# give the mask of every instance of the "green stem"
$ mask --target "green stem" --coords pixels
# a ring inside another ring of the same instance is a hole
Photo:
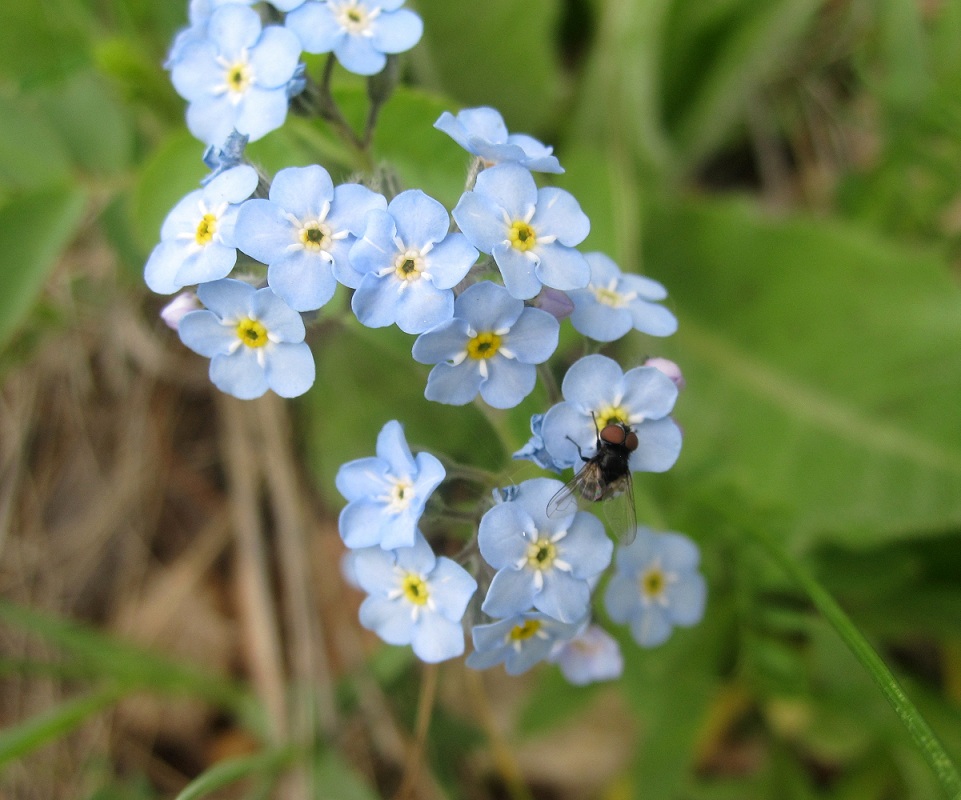
[[[801,586],[851,651],[866,669],[896,713],[940,782],[947,796],[953,800],[961,800],[961,776],[939,740],[913,703],[907,696],[896,678],[875,650],[833,598],[802,565],[799,561],[791,557],[767,531],[752,529],[750,533],[787,574]]]

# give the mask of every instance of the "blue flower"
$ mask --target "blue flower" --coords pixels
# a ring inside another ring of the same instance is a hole
[[[188,101],[187,124],[192,134],[208,144],[220,145],[234,129],[256,140],[282,125],[286,117],[289,97],[296,86],[302,86],[298,69],[301,48],[298,38],[283,27],[274,25],[263,28],[258,13],[243,5],[228,3],[217,8],[209,18],[205,38],[189,42],[178,50],[169,65],[173,84],[178,93]]]
[[[525,134],[510,134],[500,113],[491,107],[465,108],[455,116],[445,110],[435,123],[433,127],[447,134],[464,149],[481,159],[488,166],[500,163],[515,162],[532,171],[555,173],[565,172],[552,152],[552,148]]]
[[[172,65],[179,57],[183,49],[189,44],[207,38],[207,29],[209,18],[219,6],[231,3],[250,6],[257,0],[191,0],[189,5],[188,12],[189,27],[178,32],[172,45],[164,65],[166,69],[170,69]]]
[[[406,442],[401,424],[396,420],[386,423],[378,435],[376,449],[377,456],[358,459],[342,465],[336,477],[336,487],[349,503],[339,516],[339,529],[345,544],[351,548],[378,546],[386,550],[413,546],[415,539],[416,527],[430,495],[445,477],[444,467],[435,456],[422,452],[413,457]]]
[[[412,11],[400,8],[405,0],[307,0],[288,14],[285,23],[299,38],[305,51],[312,53],[333,53],[347,71],[362,75],[373,75],[384,69],[387,54],[396,54],[410,49],[420,40],[423,29],[422,20]]]
[[[360,588],[369,594],[360,607],[360,623],[389,644],[398,645],[410,644],[416,656],[426,662],[434,663],[461,655],[464,650],[464,636],[461,621],[470,600],[477,588],[477,583],[463,568],[450,559],[436,556],[423,536],[418,531],[413,545],[388,551],[375,546],[354,551],[351,566],[352,574]]]
[[[609,565],[613,548],[602,523],[589,512],[579,511],[556,517],[547,517],[548,502],[564,485],[559,481],[542,477],[522,482],[514,499],[494,506],[480,520],[477,544],[484,559],[497,570],[482,606],[482,611],[495,618],[507,617],[534,608],[562,622],[573,622],[584,617],[589,608],[591,588],[589,582]]]
[[[233,240],[234,227],[239,206],[256,188],[258,180],[255,170],[247,165],[241,165],[220,174],[204,187],[190,193],[179,202],[166,217],[161,230],[161,240],[149,257],[144,271],[145,282],[152,291],[162,294],[172,294],[185,286],[213,281],[228,276],[236,261],[236,250]]]
[[[664,472],[674,464],[681,450],[681,430],[668,415],[673,408],[678,391],[673,381],[656,367],[636,367],[623,373],[616,361],[595,353],[581,358],[570,367],[562,383],[562,391],[565,401],[550,408],[543,419],[542,432],[545,447],[556,464],[579,467],[582,463],[581,454],[588,458],[594,455],[598,430],[612,423],[628,424],[638,436],[639,447],[629,457],[629,466],[632,471]]]
[[[559,474],[564,469],[566,465],[557,464],[545,447],[542,432],[543,414],[534,414],[531,418],[530,426],[532,434],[531,439],[519,450],[512,455],[515,460],[529,460],[543,469],[549,470]]]
[[[623,673],[623,659],[618,642],[598,625],[592,624],[583,629],[573,638],[556,644],[549,657],[550,662],[557,663],[564,677],[573,685],[580,686],[618,678]]]
[[[347,269],[349,249],[363,231],[366,213],[373,208],[386,209],[388,203],[382,196],[359,184],[344,184],[335,188],[328,172],[322,166],[282,169],[275,176],[267,199],[253,199],[244,204],[239,213],[235,239],[239,249],[268,266],[267,280],[271,288],[293,308],[299,311],[315,310],[327,303],[333,295],[337,284],[335,277],[338,268]]]
[[[268,288],[258,290],[242,281],[226,279],[200,285],[196,292],[206,308],[186,314],[179,322],[180,339],[192,350],[211,359],[209,375],[218,389],[241,399],[261,397],[269,388],[282,397],[295,397],[307,391],[315,380],[315,366],[309,346],[304,342],[305,328],[302,319]]]
[[[556,349],[560,324],[549,313],[527,307],[501,286],[485,281],[468,288],[456,298],[452,319],[428,330],[417,339],[412,350],[413,358],[420,363],[436,364],[429,376],[425,394],[428,400],[456,405],[468,404],[480,392],[485,402],[496,408],[512,408],[533,390],[536,380],[536,364],[546,361]]]
[[[543,614],[535,612],[528,612],[493,623],[475,626],[472,630],[472,637],[475,650],[466,658],[466,665],[474,669],[486,669],[502,662],[509,675],[520,675],[548,657],[556,643],[573,637],[583,625],[582,621],[574,623],[564,623]]]
[[[530,172],[518,164],[507,163],[486,169],[478,176],[474,190],[464,193],[452,213],[458,225],[473,245],[481,251],[492,255],[502,274],[506,287],[514,297],[527,300],[537,295],[543,285],[566,291],[586,287],[590,278],[590,267],[582,254],[573,248],[587,236],[590,228],[589,220],[571,194],[555,187],[538,189]]]
[[[608,585],[605,594],[605,605],[612,620],[618,623],[629,624],[633,638],[643,647],[655,647],[667,640],[674,626],[689,627],[700,621],[703,616],[706,598],[706,582],[698,570],[700,555],[697,545],[686,536],[676,533],[659,533],[639,526],[637,538],[628,546],[618,548],[615,573]]]
[[[452,318],[454,306],[453,288],[462,280],[476,260],[478,253],[461,233],[448,234],[450,219],[443,205],[419,190],[408,190],[395,196],[385,210],[376,209],[368,213],[365,233],[352,247],[349,254],[350,270],[339,270],[338,280],[355,289],[351,307],[362,324],[376,328],[396,323],[405,333],[420,333]]]
[[[201,179],[201,185],[205,186],[220,174],[244,163],[244,151],[249,140],[249,137],[234,130],[230,133],[222,146],[208,145],[202,157],[203,162],[211,171],[208,175]]]
[[[677,330],[677,320],[670,311],[654,302],[666,298],[667,292],[659,282],[643,276],[621,273],[614,261],[604,254],[596,252],[585,255],[591,269],[590,282],[585,289],[571,291],[569,295],[575,306],[570,320],[577,331],[597,341],[609,342],[620,338],[633,328],[643,333],[656,336],[669,336]]]

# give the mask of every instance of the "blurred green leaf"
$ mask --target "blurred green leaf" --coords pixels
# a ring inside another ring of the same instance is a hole
[[[961,523],[961,444],[957,398],[961,389],[961,364],[956,355],[961,334],[961,292],[937,256],[900,248],[867,234],[824,220],[766,218],[746,202],[693,201],[653,205],[647,223],[647,265],[670,289],[680,317],[680,331],[664,349],[683,366],[689,387],[678,403],[678,418],[686,432],[685,446],[672,480],[704,479],[706,474],[741,486],[757,505],[780,505],[793,515],[793,544],[834,540],[862,546],[897,537],[933,533]]]
[[[132,164],[134,153],[134,139],[132,122],[128,114],[115,97],[111,86],[107,85],[102,78],[91,71],[84,71],[55,86],[45,87],[37,94],[51,122],[61,133],[62,142],[69,152],[74,164],[86,171],[111,175],[121,172]]]
[[[99,690],[90,694],[71,699],[43,713],[19,723],[0,729],[0,770],[10,762],[52,742],[65,735],[83,723],[88,717],[111,706],[122,696],[123,692],[112,687]]]
[[[381,796],[362,779],[360,775],[334,751],[325,748],[320,754],[315,764],[313,776],[314,784],[320,791],[319,796],[334,798],[338,800],[376,800]]]
[[[233,758],[216,763],[195,779],[176,796],[175,800],[199,800],[224,787],[251,776],[268,776],[278,774],[283,768],[294,760],[295,752],[291,748],[273,749],[251,755]]]
[[[430,64],[422,69],[424,81],[430,85],[435,82],[449,95],[468,106],[492,105],[502,113],[510,130],[536,134],[538,127],[550,116],[561,88],[554,36],[558,22],[560,3],[556,0],[528,0],[521,9],[514,0],[488,0],[481,5],[466,3],[451,3],[446,0],[417,0],[417,8],[426,21],[421,54],[415,51],[411,59],[426,58]]]
[[[91,32],[93,21],[88,9],[73,0],[46,0],[42,3],[8,0],[0,4],[0,74],[22,88],[39,85],[66,77],[89,61],[88,37]]]
[[[5,285],[0,297],[0,348],[6,345],[35,303],[47,277],[64,249],[75,235],[82,218],[85,196],[81,189],[56,187],[21,193],[9,198],[0,208],[0,251],[3,255]]]
[[[39,107],[32,96],[17,96],[0,93],[0,191],[5,192],[42,187],[66,182],[70,176],[71,169],[70,156],[64,140],[54,122]]]

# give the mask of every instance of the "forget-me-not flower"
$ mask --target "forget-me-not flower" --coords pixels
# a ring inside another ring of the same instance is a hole
[[[583,625],[583,620],[573,623],[565,623],[538,612],[527,612],[489,624],[477,625],[471,630],[475,650],[466,659],[466,666],[475,669],[486,669],[502,662],[508,674],[514,675],[522,674],[549,656],[556,643],[572,638]]]
[[[582,357],[570,367],[562,383],[562,391],[565,401],[554,405],[545,415],[541,430],[545,446],[556,463],[566,466],[581,466],[583,457],[589,458],[594,455],[598,432],[610,424],[622,423],[631,427],[638,439],[638,446],[629,456],[630,471],[664,472],[675,463],[681,449],[681,431],[670,416],[679,390],[671,379],[655,367],[637,367],[624,372],[614,360],[599,354]]]
[[[543,469],[552,471],[559,474],[566,466],[557,464],[546,448],[542,434],[543,414],[532,414],[530,425],[532,435],[529,441],[519,450],[514,453],[512,457],[516,460],[529,460]]]
[[[379,546],[386,550],[414,545],[417,524],[430,495],[445,477],[444,467],[436,457],[424,451],[413,457],[406,441],[400,421],[392,420],[385,424],[377,437],[376,456],[358,459],[341,465],[336,477],[336,487],[348,502],[339,517],[340,535],[349,548]]]
[[[342,269],[348,269],[348,253],[357,236],[363,233],[367,212],[373,208],[386,209],[387,201],[383,196],[359,184],[343,184],[335,188],[328,172],[322,166],[314,165],[301,168],[288,168],[278,171],[271,185],[268,199],[253,199],[244,204],[239,214],[235,238],[239,250],[268,265],[267,280],[272,289],[297,311],[315,310],[327,303],[333,295],[337,284],[335,277],[339,261]]]
[[[217,280],[227,276],[236,262],[237,255],[233,235],[239,204],[248,198],[256,188],[258,180],[255,170],[248,165],[241,165],[223,172],[200,189],[194,190],[177,203],[165,219],[161,229],[161,241],[152,251],[145,266],[144,275],[146,284],[152,291],[162,294],[172,294],[185,286]]]
[[[543,285],[566,291],[586,287],[590,278],[590,267],[582,254],[574,248],[588,236],[590,221],[571,194],[557,187],[537,188],[530,171],[516,163],[505,163],[485,170],[478,175],[474,189],[463,194],[452,213],[458,225],[473,245],[481,251],[492,255],[500,270],[506,287],[514,297],[527,300],[537,295]]]
[[[307,391],[314,382],[315,366],[309,346],[305,342],[305,327],[299,314],[290,308],[268,288],[258,290],[243,282],[230,278],[199,285],[197,294],[205,309],[188,313],[180,320],[178,329],[181,340],[192,350],[211,359],[209,372],[211,380],[218,389],[241,399],[251,399],[262,396],[269,388],[282,397],[295,397]]]
[[[643,333],[655,336],[669,336],[677,330],[677,320],[669,310],[654,302],[666,298],[668,294],[661,283],[643,276],[622,273],[612,259],[602,253],[594,252],[585,256],[591,268],[591,277],[587,288],[568,292],[575,307],[570,318],[573,326],[577,331],[597,341],[610,342],[620,338],[633,328]]]
[[[169,63],[173,85],[179,94],[188,101],[187,124],[192,133],[207,144],[220,145],[234,129],[256,140],[282,125],[287,115],[289,97],[304,86],[299,65],[301,50],[300,42],[292,32],[278,25],[262,27],[259,14],[245,5],[228,3],[216,8],[207,22],[205,37],[187,43],[179,49]]]
[[[333,53],[345,69],[356,74],[373,75],[384,69],[387,54],[396,54],[410,49],[421,39],[423,24],[419,16],[409,9],[401,8],[405,0],[306,0],[291,11],[286,18],[285,25],[297,35],[306,51],[312,53]]]
[[[410,644],[415,655],[425,662],[434,663],[461,655],[464,650],[464,636],[461,620],[469,602],[477,587],[476,581],[460,566],[446,557],[436,557],[423,535],[417,532],[414,545],[386,551],[376,546],[355,551],[351,566],[355,582],[370,595],[363,601],[359,611],[360,623],[389,644],[398,645]]]
[[[418,334],[452,318],[454,306],[453,288],[463,279],[477,258],[478,252],[461,233],[448,233],[450,220],[444,205],[419,190],[407,190],[394,197],[385,210],[375,209],[367,214],[364,235],[355,242],[349,253],[350,269],[338,271],[338,279],[356,290],[352,299],[352,308],[360,322],[369,327],[381,327],[396,323],[403,332]]]
[[[423,333],[415,342],[412,351],[413,358],[420,363],[435,364],[429,376],[425,394],[428,400],[456,405],[468,404],[479,393],[488,405],[498,408],[513,408],[533,390],[536,380],[536,365],[547,360],[556,349],[559,332],[559,322],[547,312],[528,307],[501,286],[485,281],[468,287],[454,302],[453,318]]]
[[[487,167],[502,163],[515,162],[532,171],[559,173],[564,171],[554,154],[551,147],[526,134],[510,134],[501,114],[495,109],[488,107],[462,109],[456,116],[445,110],[434,124],[435,128],[447,134],[464,149],[481,159]]]
[[[698,570],[700,555],[697,545],[686,536],[676,533],[659,533],[640,526],[636,539],[629,546],[619,547],[616,557],[616,571],[605,591],[605,604],[612,621],[629,625],[633,637],[642,647],[655,647],[668,639],[674,626],[693,626],[703,617],[706,598],[706,582]]]
[[[207,23],[214,10],[224,4],[232,3],[250,6],[257,0],[190,0],[188,8],[188,16],[189,26],[177,33],[169,51],[164,67],[169,70],[178,57],[185,46],[193,42],[204,40],[207,36]]]
[[[618,641],[595,623],[585,627],[574,637],[556,644],[549,657],[550,662],[557,663],[564,677],[573,685],[582,686],[596,682],[617,679],[623,673],[623,659]]]
[[[493,506],[481,519],[478,532],[478,545],[483,558],[497,570],[481,609],[490,616],[499,618],[511,616],[533,608],[563,622],[573,622],[584,617],[589,608],[591,588],[589,582],[610,564],[613,545],[599,519],[589,512],[577,511],[554,517],[547,516],[548,503],[565,484],[554,479],[538,478],[522,482],[513,500]]]

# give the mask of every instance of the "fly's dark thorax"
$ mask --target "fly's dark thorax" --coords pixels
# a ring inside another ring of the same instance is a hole
[[[629,473],[629,463],[630,450],[624,446],[605,443],[595,458],[603,482],[609,484],[616,482]]]

